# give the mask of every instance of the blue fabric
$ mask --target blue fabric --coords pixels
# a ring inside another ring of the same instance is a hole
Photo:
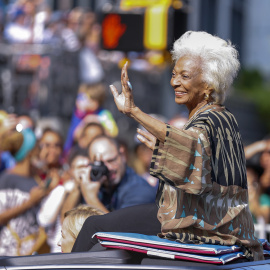
[[[149,185],[146,180],[134,172],[134,170],[127,166],[125,174],[116,188],[112,194],[107,194],[102,188],[99,195],[102,202],[110,211],[119,209],[127,207],[141,204],[154,203],[156,194],[156,188]]]
[[[178,259],[183,260],[217,264],[225,264],[239,258],[243,258],[244,255],[239,246],[235,245],[231,246],[207,244],[188,244],[161,238],[155,235],[147,235],[135,233],[115,232],[97,232],[92,237],[98,238],[101,245],[105,247],[130,250],[136,252],[145,253],[150,256],[173,259]],[[264,251],[264,256],[269,257],[270,253],[267,247]],[[261,243],[265,246],[270,243],[264,239],[260,239]]]
[[[178,243],[175,241],[171,241],[167,239],[162,239],[157,236],[151,235],[145,235],[134,233],[126,233],[104,232],[97,232],[94,236],[98,238],[102,246],[111,248],[131,250],[137,252],[145,253],[150,256],[173,259],[177,259],[207,263],[220,264],[224,264],[236,259],[244,257],[243,253],[238,246],[230,246],[214,245],[204,244],[200,245],[192,244]]]
[[[105,247],[111,248],[124,249],[142,253],[146,253],[148,255],[152,257],[156,257],[173,259],[177,259],[191,261],[207,263],[218,264],[225,264],[236,259],[244,257],[243,252],[237,252],[231,253],[212,256],[210,256],[199,254],[193,254],[182,252],[176,252],[168,250],[162,250],[154,248],[147,247],[134,244],[130,244],[114,242],[106,241],[101,241],[100,244]]]
[[[14,167],[16,163],[16,161],[12,155],[11,156],[10,152],[6,151],[4,152],[2,152],[0,157],[1,161],[0,168],[0,172],[2,172],[7,169],[10,168]]]
[[[161,249],[164,247],[163,249],[175,251],[188,252],[199,254],[215,254],[213,255],[232,253],[240,250],[240,247],[236,245],[230,246],[221,245],[201,244],[200,245],[196,244],[191,244],[181,243],[176,241],[172,241],[167,239],[161,238],[155,235],[147,235],[135,233],[113,232],[99,232],[94,235],[98,238],[102,240],[115,241],[120,242],[124,241],[133,242],[137,245],[149,245],[156,248]]]
[[[20,148],[17,152],[14,157],[17,162],[22,161],[26,156],[35,146],[36,142],[36,138],[34,132],[30,129],[25,129],[21,132],[23,136],[23,142]]]

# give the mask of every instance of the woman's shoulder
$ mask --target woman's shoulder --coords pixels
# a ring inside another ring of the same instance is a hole
[[[212,106],[200,113],[188,127],[189,128],[194,127],[204,129],[209,133],[214,134],[218,132],[227,133],[225,132],[230,131],[230,133],[234,133],[239,131],[238,125],[237,121],[232,113],[224,106],[216,105],[212,105]]]
[[[235,117],[231,111],[227,108],[225,106],[217,105],[212,105],[210,108],[202,112],[198,118],[199,119],[203,119],[208,122],[211,123],[216,124],[220,125],[219,124],[223,123],[227,125],[233,124],[233,125],[238,122],[237,121]]]

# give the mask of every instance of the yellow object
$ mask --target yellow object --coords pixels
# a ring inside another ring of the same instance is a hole
[[[180,9],[184,6],[183,5],[182,1],[178,0],[173,0],[172,5],[173,8],[176,9]]]
[[[129,61],[131,60],[126,57],[123,58],[119,61],[118,66],[121,70],[127,61],[128,62],[128,66],[129,66],[131,61]]]
[[[172,1],[173,0],[122,0],[120,4],[120,8],[124,10],[128,10],[133,8],[137,8],[150,7],[156,5],[170,5]]]
[[[144,46],[146,49],[157,50],[162,50],[166,49],[167,45],[167,38],[168,16],[168,11],[169,5],[155,5],[157,6],[150,7],[146,9],[145,16],[145,21],[144,23],[145,27],[144,32]]]
[[[153,65],[158,65],[156,66],[163,64],[165,60],[163,54],[160,52],[155,52],[151,54],[150,54],[148,58],[149,63]]]
[[[0,126],[1,126],[4,120],[8,117],[8,113],[6,111],[2,110],[0,110]]]

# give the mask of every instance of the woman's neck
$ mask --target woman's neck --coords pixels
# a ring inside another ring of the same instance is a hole
[[[202,108],[206,106],[208,105],[206,104],[208,104],[206,100],[203,100],[203,101],[199,103],[194,107],[189,109],[189,119],[198,111]]]

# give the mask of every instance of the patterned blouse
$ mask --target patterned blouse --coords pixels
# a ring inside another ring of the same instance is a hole
[[[183,130],[168,125],[164,144],[158,141],[153,154],[150,172],[152,176],[159,178],[159,187],[156,200],[159,207],[158,218],[161,224],[161,230],[160,237],[187,243],[230,245],[236,244],[240,246],[248,259],[253,260],[264,260],[261,244],[254,235],[254,225],[248,205],[248,195],[246,173],[246,164],[242,141],[237,123],[233,115],[224,107],[217,105],[212,105],[207,107],[195,116],[186,126]]]

